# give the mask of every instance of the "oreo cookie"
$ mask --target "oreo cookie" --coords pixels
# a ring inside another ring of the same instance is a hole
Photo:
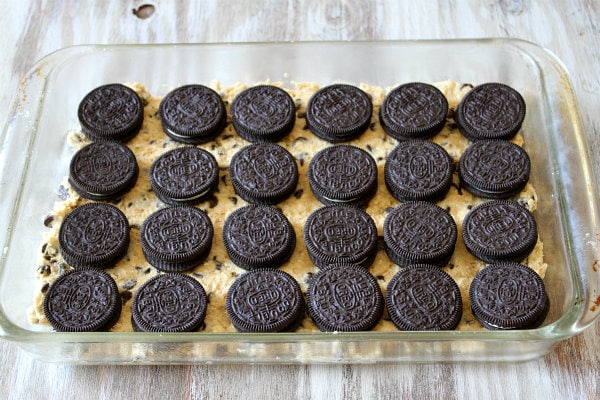
[[[214,156],[206,150],[191,146],[173,149],[163,154],[152,163],[150,170],[150,183],[153,190],[159,199],[165,203],[171,205],[186,204],[190,205],[199,203],[210,197],[217,187],[219,182],[219,166]]]
[[[424,139],[434,136],[444,127],[448,110],[448,102],[442,92],[433,85],[417,82],[413,82],[398,86],[387,94],[381,106],[379,116],[381,125],[388,134],[398,140],[417,139]]]
[[[377,281],[370,273],[361,266],[350,264],[334,264],[320,270],[312,277],[307,290],[307,309],[310,316],[318,328],[324,332],[347,332],[372,330],[382,317],[384,305],[384,299]]]
[[[455,116],[455,120],[461,133],[467,138],[472,141],[484,139],[512,139],[520,129],[524,120],[526,111],[525,101],[518,91],[502,83],[486,83],[475,87],[465,95],[459,104]]]
[[[384,168],[384,176],[386,185],[390,193],[399,201],[430,201],[435,202],[444,198],[448,191],[452,182],[452,177],[454,169],[454,161],[444,148],[435,143],[424,140],[415,139],[400,142],[390,153],[386,160]]]
[[[152,332],[187,332],[196,331],[204,323],[208,302],[208,297],[202,285],[195,279],[187,275],[176,273],[169,273],[155,276],[143,284],[137,291],[132,302],[132,325],[135,331]]]
[[[226,251],[233,263],[242,268],[249,270],[260,268],[277,268],[287,261],[295,249],[296,239],[293,227],[283,213],[276,208],[268,206],[250,205],[238,209],[229,215],[223,226],[223,241]]]
[[[95,200],[107,200],[117,198],[131,189],[136,183],[139,173],[139,168],[134,154],[128,147],[116,142],[94,142],[77,151],[71,160],[69,172],[69,183],[78,194],[85,198]]]
[[[355,86],[344,84],[334,84],[319,89],[309,100],[306,110],[306,120],[308,128],[318,137],[332,143],[349,141],[358,137],[369,127],[373,110],[372,101],[368,94]]]
[[[280,270],[268,269],[259,269],[240,275],[229,288],[226,298],[226,312],[236,330],[240,332],[271,332],[292,331],[299,325],[303,318],[305,309],[304,299],[299,285],[293,277],[287,273]]]
[[[293,128],[296,118],[294,101],[285,90],[271,85],[259,85],[244,90],[235,97],[231,105],[230,109],[233,126],[240,137],[251,142],[275,142],[280,140],[288,134]]]
[[[485,327],[492,330],[522,329],[536,328],[542,324],[549,310],[549,301],[543,281],[532,269],[517,263],[507,262],[487,266],[476,274],[469,288],[469,295],[472,312],[476,319]]]
[[[237,152],[232,158],[230,164],[230,176],[235,192],[243,199],[250,203],[271,205],[276,204],[284,200],[294,193],[298,182],[298,169],[294,157],[283,147],[273,143],[258,143],[246,147]]]
[[[127,141],[137,134],[142,126],[144,114],[142,100],[135,91],[121,84],[108,84],[96,88],[87,94],[80,103],[78,110],[78,117],[84,134],[92,141],[102,141],[106,140]]]
[[[60,251],[65,261],[74,268],[80,268],[91,267],[101,269],[110,267],[117,263],[127,252],[130,241],[130,228],[128,220],[121,210],[111,205],[98,203],[89,203],[74,208],[64,219],[59,229],[58,239]]]
[[[391,320],[398,329],[406,331],[436,330],[453,330],[458,324],[462,316],[462,299],[459,287],[451,276],[437,266],[428,264],[415,264],[410,266],[403,268],[393,276],[386,289],[386,307]]]
[[[203,85],[193,84],[180,87],[170,92],[161,100],[158,112],[164,132],[172,139],[178,142],[190,144],[198,144],[207,142],[215,138],[224,129],[227,119],[226,109],[221,97],[213,90]]]
[[[201,264],[208,255],[211,249],[214,231],[211,221],[206,213],[197,208],[189,206],[174,206],[161,209],[150,215],[142,224],[140,228],[140,240],[143,253],[148,262],[157,269],[168,272],[181,272],[189,270]]]
[[[367,213],[358,207],[347,205],[328,205],[317,210],[310,214],[306,221],[304,228],[304,239],[310,258],[317,267],[322,268],[328,265],[341,263],[354,264],[367,268],[373,263],[377,250],[377,229],[374,221]]]
[[[326,148],[316,153],[310,162],[307,173],[308,182],[316,198],[324,204],[342,203],[355,205],[360,207],[366,206],[377,191],[377,183],[378,171],[376,163],[371,155],[358,147],[347,145],[334,145]]]
[[[520,262],[528,256],[536,245],[538,236],[537,224],[532,214],[525,208],[516,202],[501,200],[492,200],[474,207],[464,218],[462,228],[462,235],[466,248],[475,256],[488,263],[503,261]]]
[[[440,266],[445,266],[453,254],[457,238],[457,229],[456,224],[450,213],[435,204],[424,202],[406,202],[393,209],[386,217],[383,228],[383,235],[386,251],[391,260],[395,263],[402,266],[425,263]]]
[[[531,165],[529,156],[521,147],[511,142],[502,140],[480,140],[469,146],[462,155],[459,162],[459,176],[462,186],[474,195],[485,198],[504,199],[516,195],[522,191],[529,180]]]
[[[71,270],[61,275],[49,286],[43,301],[43,311],[48,321],[55,331],[62,332],[78,332],[107,331],[119,320],[122,304],[117,285],[113,278],[105,272],[87,268],[85,269]]]

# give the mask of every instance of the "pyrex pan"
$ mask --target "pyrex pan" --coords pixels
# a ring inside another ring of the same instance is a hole
[[[600,267],[598,263],[598,214],[597,195],[585,135],[569,78],[560,61],[548,51],[528,42],[506,39],[477,40],[361,42],[329,42],[83,46],[64,48],[41,59],[23,79],[1,139],[0,222],[0,335],[43,360],[67,363],[316,363],[427,362],[440,361],[517,361],[540,357],[557,343],[582,331],[597,319],[600,313]],[[239,82],[279,81],[291,88],[294,82],[316,82],[322,85],[334,82],[365,83],[388,87],[411,81],[435,82],[448,79],[476,83],[499,81],[519,89],[528,104],[527,115],[522,130],[532,163],[531,181],[537,190],[539,201],[536,216],[548,266],[545,282],[552,306],[545,323],[538,329],[509,331],[384,332],[243,334],[201,332],[178,334],[97,332],[93,333],[60,333],[28,324],[26,310],[31,305],[35,284],[36,257],[42,238],[44,216],[51,209],[72,154],[64,133],[78,127],[76,111],[79,101],[91,89],[108,82],[142,82],[153,95],[164,95],[172,88],[185,83],[205,83],[218,79],[224,87]]]

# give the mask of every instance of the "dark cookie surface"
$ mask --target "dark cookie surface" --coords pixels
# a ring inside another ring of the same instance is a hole
[[[519,193],[523,190],[529,179],[531,164],[528,154],[519,146],[508,141],[500,140],[480,140],[469,146],[462,155],[459,162],[459,175],[462,186],[472,193],[480,197],[501,199],[510,197]]]
[[[220,97],[214,90],[202,85],[185,85],[174,90],[167,94],[162,100],[159,107],[159,114],[164,132],[175,141],[193,144],[204,143],[213,139],[224,129],[227,117],[225,105]]]
[[[144,255],[150,264],[160,270],[170,272],[175,271],[180,272],[188,270],[200,264],[207,256],[212,246],[213,226],[207,214],[199,209],[189,206],[174,206],[161,209],[150,215],[140,227],[140,241]]]
[[[78,116],[83,132],[89,139],[98,141],[109,140],[125,141],[136,135],[141,127],[143,120],[143,103],[135,91],[121,84],[109,84],[98,87],[87,94],[80,103],[78,110]]]
[[[296,240],[294,229],[283,213],[276,208],[267,206],[250,205],[235,210],[226,220],[223,226],[223,242],[228,255],[235,264],[244,269],[267,268],[277,268],[288,260],[295,248]]]
[[[138,178],[139,170],[134,153],[127,147],[119,143],[106,141],[92,143],[79,150],[73,157],[70,164],[69,177],[69,182],[75,191],[84,198],[95,200],[102,200],[113,199],[125,193],[134,186]]]
[[[472,141],[483,139],[512,139],[520,129],[525,117],[526,106],[523,98],[516,90],[504,84],[498,83],[487,83],[475,87],[463,97],[458,106],[455,118],[457,125],[465,137]]]
[[[549,306],[549,302],[542,279],[530,268],[516,263],[500,263],[487,266],[477,274],[470,285],[469,294],[472,310],[475,317],[488,329],[521,329],[534,328],[541,325],[547,314]]]
[[[312,277],[307,290],[307,309],[310,316],[321,331],[328,332],[338,331],[343,332],[371,330],[379,321],[383,313],[384,299],[376,279],[366,270],[360,266],[349,264],[335,264],[320,270]]]
[[[230,111],[233,125],[236,131],[242,138],[251,142],[275,142],[286,136],[294,126],[296,116],[294,101],[286,91],[277,87],[269,85],[259,85],[247,89],[238,94],[232,102]]]
[[[306,120],[309,129],[320,138],[333,143],[338,142],[349,141],[361,135],[369,126],[373,110],[371,99],[365,92],[355,86],[343,84],[335,84],[324,87],[315,93],[308,101],[306,112]]]
[[[377,178],[378,172],[376,162],[370,154],[358,147],[347,145],[334,145],[326,148],[316,153],[309,165],[307,176],[311,189],[317,198],[324,204],[343,203],[364,206],[375,194],[377,190]]]
[[[159,199],[168,204],[174,205],[179,204],[195,204],[201,202],[211,195],[218,185],[219,179],[219,168],[215,157],[210,153],[202,149],[194,147],[182,147],[166,152],[153,162],[150,171],[150,182],[153,190]]]
[[[479,205],[471,210],[464,219],[462,229],[462,236],[466,247],[473,255],[487,262],[506,261],[519,262],[528,256],[536,245],[538,236],[537,225],[533,216],[528,210],[516,202],[500,200],[493,200]]]
[[[383,229],[385,246],[388,256],[397,264],[402,266],[421,263],[434,264],[442,267],[448,262],[454,250],[457,238],[457,229],[455,221],[449,213],[437,205],[425,202],[406,202],[393,209],[385,219]]]
[[[452,176],[454,169],[454,164],[453,160],[443,147],[432,142],[424,140],[411,140],[400,142],[388,156],[385,163],[384,170],[385,183],[391,194],[399,201],[437,201],[442,199],[448,191],[452,182]]]
[[[126,254],[130,240],[129,234],[130,228],[127,218],[119,209],[111,205],[96,203],[90,203],[76,207],[64,219],[59,230],[59,245],[62,256],[67,263],[75,268],[92,267],[101,269],[111,267]]]
[[[358,264],[364,267],[369,267],[374,260],[377,249],[377,229],[374,221],[367,213],[357,207],[346,205],[330,205],[321,208],[310,214],[304,226],[304,239],[310,258],[317,267],[321,268],[330,264],[341,263],[347,263]]]
[[[295,191],[298,180],[298,168],[294,158],[285,148],[273,143],[258,143],[246,147],[234,154],[230,163],[230,177],[236,193],[245,200],[255,204],[275,204],[287,198]]]
[[[109,330],[119,318],[122,306],[118,288],[113,278],[105,272],[92,269],[70,270],[59,276],[50,286],[44,298],[43,309],[47,320],[56,331],[63,332],[84,332]]]
[[[200,283],[190,276],[176,273],[156,275],[146,282],[137,290],[132,303],[132,324],[135,331],[158,332],[189,332],[197,330],[204,321],[208,302],[208,298],[204,289]]]
[[[293,330],[304,316],[304,299],[299,285],[292,276],[280,270],[268,269],[261,269],[246,273],[238,277],[228,290],[226,301],[226,311],[234,327],[241,332],[276,332]]]
[[[386,304],[389,315],[394,324],[401,330],[451,330],[457,326],[462,316],[462,298],[457,284],[449,275],[437,266],[428,264],[416,264],[401,269],[390,281],[386,290]]]
[[[448,102],[442,92],[434,86],[424,83],[414,82],[399,86],[387,94],[380,109],[380,121],[385,131],[391,136],[398,140],[412,139],[417,138],[425,139],[435,135],[442,129],[445,124],[448,111]]]

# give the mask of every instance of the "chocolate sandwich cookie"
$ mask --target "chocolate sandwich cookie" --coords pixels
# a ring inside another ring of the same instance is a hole
[[[519,262],[527,257],[536,246],[538,235],[537,224],[532,214],[525,208],[516,202],[501,200],[493,200],[479,205],[472,209],[463,220],[462,235],[466,248],[475,256],[486,262],[512,261]]]
[[[384,168],[384,176],[386,185],[390,193],[399,201],[438,201],[444,198],[448,191],[452,182],[452,177],[454,169],[454,161],[444,148],[435,143],[424,140],[415,139],[400,142],[390,153],[386,160]]]
[[[306,110],[306,120],[308,128],[318,137],[332,143],[349,141],[358,137],[369,127],[373,110],[372,102],[368,94],[355,86],[344,84],[334,84],[319,89],[309,100]]]
[[[294,102],[290,95],[283,89],[270,85],[259,85],[244,90],[235,97],[231,105],[230,109],[233,126],[240,137],[251,142],[275,142],[280,140],[292,130],[295,123],[296,111]]]
[[[204,323],[208,302],[208,297],[202,285],[196,280],[190,276],[178,273],[159,274],[145,282],[137,291],[132,302],[132,325],[135,331],[142,332],[187,332],[196,331]]]
[[[367,269],[374,261],[377,250],[377,229],[374,221],[365,211],[354,206],[346,205],[328,205],[317,210],[310,214],[306,221],[304,228],[304,239],[310,258],[317,267],[322,268],[330,264],[343,263],[357,264]]]
[[[69,182],[75,191],[84,198],[95,200],[103,200],[114,199],[124,194],[134,186],[138,178],[139,168],[134,153],[127,147],[118,142],[94,142],[77,151],[71,160],[69,172]]]
[[[130,228],[128,220],[121,210],[111,205],[98,203],[89,203],[74,208],[64,219],[60,227],[58,237],[60,251],[65,261],[74,268],[80,268],[91,267],[101,269],[110,267],[117,263],[127,252],[130,241]]]
[[[476,319],[485,327],[492,330],[507,329],[529,329],[538,327],[542,324],[549,310],[549,300],[542,280],[532,269],[517,263],[508,262],[489,265],[477,273],[472,282],[469,289],[469,295],[472,312]]]
[[[78,116],[83,132],[90,140],[97,141],[111,140],[122,141],[127,141],[137,134],[142,125],[144,115],[142,101],[136,92],[128,87],[120,84],[109,84],[98,87],[87,94],[80,103],[78,110]]]
[[[527,153],[519,146],[511,142],[503,140],[480,140],[469,146],[462,155],[460,159],[458,172],[462,187],[477,196],[486,198],[501,199],[516,195],[522,191],[528,182],[530,174],[530,159]]]
[[[346,332],[371,330],[379,321],[383,313],[384,299],[376,279],[366,270],[361,266],[350,264],[334,264],[320,270],[312,277],[307,290],[307,311],[316,325],[322,332]]]
[[[158,112],[164,132],[175,141],[190,144],[198,144],[207,142],[213,139],[224,129],[227,120],[226,109],[221,97],[213,90],[203,85],[193,84],[180,87],[170,92],[161,100]]]
[[[441,131],[445,124],[448,111],[448,102],[442,92],[433,85],[417,82],[400,85],[387,94],[380,109],[380,122],[386,133],[398,140],[403,140],[419,138],[424,139],[431,137]]]
[[[437,266],[428,264],[415,264],[410,266],[403,268],[393,276],[386,289],[386,306],[391,320],[398,329],[408,331],[431,330],[452,330],[457,326],[462,316],[462,299],[459,287],[449,275]]]
[[[240,275],[229,288],[226,298],[226,312],[236,330],[240,332],[271,332],[292,331],[299,325],[304,316],[305,306],[303,296],[299,285],[293,277],[287,273],[280,270],[268,269],[259,269]]]
[[[121,297],[116,283],[110,275],[102,271],[85,268],[86,269],[71,270],[61,275],[51,284],[46,293],[43,302],[43,311],[48,321],[55,331],[62,332],[76,332],[107,331],[114,325],[119,318],[122,307]]]
[[[214,156],[206,150],[194,147],[182,147],[168,151],[155,160],[151,166],[149,179],[151,186],[157,197],[165,203],[170,205],[185,204],[196,204],[205,200],[216,190],[219,182],[219,166]]]
[[[296,239],[293,227],[283,213],[275,207],[255,205],[249,205],[238,209],[229,215],[223,226],[223,243],[228,254],[233,263],[242,268],[249,270],[260,268],[277,268],[287,261],[295,249]]]
[[[383,235],[386,251],[391,260],[395,263],[402,266],[424,263],[445,266],[453,254],[457,238],[457,229],[456,224],[450,213],[435,204],[424,202],[407,202],[396,207],[386,217],[383,228]]]
[[[378,171],[376,163],[371,155],[358,147],[347,145],[336,145],[325,148],[314,155],[308,167],[307,176],[310,187],[318,200],[325,204],[343,203],[355,205],[360,207],[366,206],[377,191],[377,181]]]
[[[524,120],[526,111],[525,101],[519,92],[509,86],[499,83],[486,83],[475,87],[465,95],[459,104],[455,116],[455,120],[461,133],[467,138],[472,141],[484,139],[512,139],[520,129]]]
[[[181,272],[189,270],[200,264],[208,255],[211,249],[214,230],[211,221],[206,213],[197,208],[189,206],[173,206],[158,210],[149,216],[142,224],[140,228],[140,240],[143,253],[148,262],[157,269],[168,272]]]
[[[298,169],[294,157],[283,147],[273,143],[258,143],[246,147],[237,152],[232,158],[230,164],[230,176],[235,192],[243,199],[250,203],[271,205],[281,202],[294,193],[298,180]]]

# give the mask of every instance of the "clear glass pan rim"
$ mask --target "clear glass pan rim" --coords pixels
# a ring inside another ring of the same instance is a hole
[[[590,301],[593,295],[582,280],[589,271],[577,267],[570,270],[573,281],[573,301],[566,312],[554,322],[540,328],[531,330],[503,331],[381,332],[246,334],[234,333],[188,333],[182,334],[127,332],[62,333],[30,331],[14,325],[6,315],[3,305],[0,314],[0,338],[24,344],[39,343],[48,344],[69,342],[88,343],[109,342],[132,343],[209,343],[224,342],[279,343],[285,342],[306,343],[318,341],[362,342],[385,341],[413,341],[417,342],[440,341],[541,341],[553,343],[572,336],[580,332],[598,318],[598,314],[581,324],[582,314],[588,312]],[[357,45],[392,46],[441,46],[480,44],[495,46],[516,46],[548,59],[556,70],[550,72],[556,75],[566,95],[565,101],[571,113],[571,123],[576,136],[584,172],[589,174],[586,200],[593,215],[592,223],[597,234],[597,193],[594,183],[577,105],[566,70],[558,58],[548,51],[532,43],[518,39],[492,38],[478,39],[470,39],[343,42],[278,42],[182,43],[103,45],[99,44],[73,46],[60,49],[42,58],[27,74],[22,83],[1,138],[3,147],[11,126],[22,114],[23,97],[30,79],[50,79],[54,69],[61,66],[56,61],[65,56],[71,57],[87,53],[135,50],[150,50],[164,48],[241,48],[307,46],[345,46],[349,48]],[[0,268],[5,268],[6,248],[0,259]]]

